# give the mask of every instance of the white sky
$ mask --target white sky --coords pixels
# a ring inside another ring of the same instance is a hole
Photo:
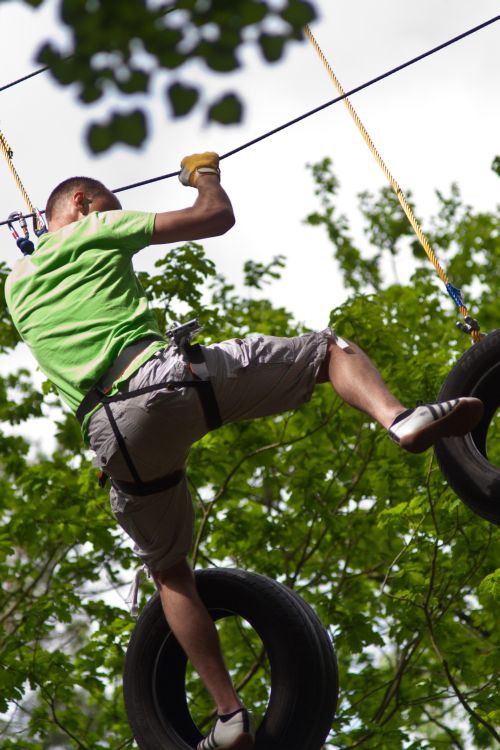
[[[58,86],[47,72],[0,94],[0,127],[14,151],[14,163],[34,203],[42,208],[52,187],[67,176],[83,174],[94,176],[113,188],[175,170],[184,154],[211,149],[223,153],[335,97],[337,93],[309,42],[294,45],[279,64],[265,64],[257,52],[246,51],[244,71],[222,76],[211,75],[197,65],[182,73],[182,79],[201,82],[212,92],[234,87],[247,102],[244,124],[230,127],[205,124],[200,114],[173,122],[162,94],[170,73],[149,101],[153,111],[152,136],[140,151],[120,146],[97,158],[84,146],[83,135],[91,110],[79,104],[72,89]],[[275,303],[284,305],[311,328],[326,326],[330,310],[346,299],[324,231],[303,225],[302,220],[317,204],[306,164],[330,155],[341,183],[340,208],[355,217],[355,196],[363,189],[375,190],[387,183],[342,104],[338,104],[222,162],[223,183],[233,201],[238,223],[226,236],[208,240],[203,244],[222,272],[238,285],[245,259],[266,261],[279,252],[287,256],[287,271],[270,292]],[[498,180],[489,167],[499,147],[500,22],[354,96],[352,102],[399,184],[412,190],[419,215],[428,218],[435,207],[435,187],[446,192],[453,180],[459,183],[465,200],[478,209],[493,210],[498,201]],[[339,0],[317,0],[321,16],[311,29],[346,90],[500,13],[500,0]],[[48,0],[40,12],[18,1],[0,2],[0,86],[39,67],[34,60],[36,48],[48,38],[64,39],[55,13],[58,3]],[[193,202],[195,194],[172,179],[120,194],[124,207],[155,211],[180,208]],[[25,207],[6,165],[0,157],[0,216],[4,220],[12,210]],[[5,226],[0,229],[2,256],[10,266],[20,254]],[[163,251],[156,247],[137,255],[136,268],[149,270]],[[104,114],[102,104],[92,108],[92,114]],[[361,237],[359,221],[354,226]]]

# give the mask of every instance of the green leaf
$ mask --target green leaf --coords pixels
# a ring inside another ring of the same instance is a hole
[[[500,568],[484,578],[480,585],[479,590],[481,593],[486,594],[490,597],[497,602],[500,602]]]
[[[280,12],[281,17],[295,27],[302,27],[312,21],[316,18],[316,13],[313,5],[305,0],[288,0],[287,7]]]
[[[244,26],[260,23],[266,16],[268,12],[267,4],[258,0],[248,0],[245,2],[240,2],[238,10],[238,18],[243,27]]]
[[[202,58],[211,70],[221,73],[228,73],[237,69],[240,65],[237,55],[235,50],[221,45],[203,42],[195,49],[195,54]]]
[[[280,35],[263,33],[259,37],[259,42],[263,55],[268,62],[275,62],[282,56],[286,41],[286,37]]]
[[[80,101],[86,104],[92,103],[100,99],[103,95],[102,82],[100,81],[90,81],[85,83],[82,87],[79,96]]]
[[[199,98],[199,91],[196,87],[188,86],[177,82],[172,84],[171,84],[167,90],[167,94],[171,105],[174,116],[178,117],[188,114],[196,104]]]
[[[143,93],[148,91],[150,79],[150,74],[143,70],[136,69],[130,71],[130,74],[127,80],[118,82],[118,87],[120,91],[126,94],[130,94]]]
[[[209,120],[215,121],[225,125],[237,123],[241,121],[243,113],[243,107],[239,97],[235,94],[230,93],[224,95],[213,103],[208,110],[207,116]]]
[[[89,128],[87,135],[87,140],[93,153],[99,153],[106,150],[117,143],[123,143],[133,146],[140,146],[145,139],[147,134],[147,127],[144,113],[137,109],[129,113],[124,114],[116,112],[112,114],[111,119],[106,123],[102,125],[94,124]]]

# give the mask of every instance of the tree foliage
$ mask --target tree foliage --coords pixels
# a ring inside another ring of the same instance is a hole
[[[327,748],[404,749],[495,748],[499,739],[500,691],[498,529],[474,515],[448,488],[431,454],[415,456],[403,454],[368,418],[346,407],[326,384],[317,388],[310,403],[294,413],[228,426],[210,434],[193,448],[188,474],[198,516],[193,556],[198,566],[227,564],[264,573],[297,590],[317,611],[333,637],[340,665],[341,700]],[[19,750],[118,750],[131,740],[120,693],[124,652],[134,622],[119,597],[137,562],[111,516],[105,491],[98,489],[89,457],[80,444],[77,421],[68,414],[59,419],[57,451],[50,455],[32,455],[28,440],[12,435],[7,426],[29,424],[55,400],[51,392],[42,398],[25,372],[15,372],[0,379],[0,416],[5,428],[0,438],[1,482],[0,575],[3,583],[0,604],[1,747]],[[362,196],[359,201],[369,243],[363,251],[353,237],[348,220],[334,206],[338,186],[328,159],[312,167],[319,204],[307,222],[326,229],[333,247],[332,273],[340,272],[351,295],[345,305],[332,311],[331,322],[340,334],[357,341],[374,358],[394,391],[408,404],[434,398],[447,371],[470,342],[454,328],[455,313],[424,255],[414,244],[391,192]],[[304,330],[286,309],[275,307],[262,290],[280,273],[281,256],[266,264],[247,263],[244,271],[249,294],[242,299],[194,242],[168,251],[155,274],[140,277],[162,324],[182,316],[198,315],[205,325],[205,342],[256,331],[287,336]],[[500,283],[499,221],[494,213],[477,213],[463,203],[455,185],[447,195],[438,192],[439,212],[425,227],[454,284],[461,287],[485,330],[497,326],[496,291]],[[236,623],[223,630],[226,655],[246,702],[261,713],[266,697],[266,665],[257,643]],[[398,262],[414,250],[414,268],[409,285],[386,280],[385,261]],[[201,726],[209,722],[212,708],[195,678],[188,683],[191,701]],[[14,351],[16,338],[3,307],[0,328],[0,345],[6,354]],[[154,590],[149,582],[142,590],[143,601]]]
[[[289,43],[303,39],[302,27],[316,17],[315,5],[307,0],[182,0],[121,2],[117,0],[58,0],[59,20],[68,33],[68,41],[61,45],[48,38],[37,52],[37,61],[51,68],[51,74],[62,85],[75,87],[79,101],[88,105],[118,93],[121,101],[127,96],[135,102],[128,109],[110,110],[106,121],[90,123],[86,139],[94,152],[105,151],[118,141],[137,147],[146,139],[148,131],[147,97],[158,81],[164,86],[167,109],[175,117],[183,117],[197,108],[210,120],[225,124],[239,123],[243,115],[243,103],[237,92],[225,90],[209,101],[198,82],[191,80],[193,60],[202,63],[204,68],[215,73],[229,73],[240,68],[243,48],[256,45],[267,62],[279,61]],[[22,0],[31,6],[39,7],[50,0]],[[161,73],[168,71],[167,84]]]

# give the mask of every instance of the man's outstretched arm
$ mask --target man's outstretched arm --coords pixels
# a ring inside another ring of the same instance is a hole
[[[156,214],[152,244],[158,244],[201,239],[221,235],[228,231],[236,223],[230,200],[221,186],[217,167],[218,163],[218,155],[210,153],[194,155],[183,160],[183,168],[180,179],[183,184],[195,187],[198,191],[198,196],[193,206],[185,209],[160,213]],[[207,164],[213,165],[207,168],[199,170],[197,166],[206,164],[203,157],[208,157]],[[189,170],[189,164],[194,168]]]

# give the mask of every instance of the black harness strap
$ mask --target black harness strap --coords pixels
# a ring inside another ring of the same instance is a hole
[[[99,402],[105,405],[111,403],[125,400],[151,392],[165,388],[186,387],[194,387],[198,392],[208,429],[211,430],[218,428],[223,423],[213,388],[211,382],[205,380],[197,379],[189,381],[166,381],[148,386],[129,392],[121,392],[112,396],[108,396],[101,392],[97,391],[99,398]],[[107,411],[108,417],[110,412]]]
[[[202,366],[206,371],[207,380],[201,379],[191,382],[198,383],[198,391],[206,422],[209,430],[215,429],[222,425],[222,420],[215,394],[206,366],[205,358],[200,344],[192,344],[188,342],[183,346],[191,365]]]
[[[124,439],[119,429],[109,404],[105,402],[104,407],[111,426],[115,435],[117,441],[128,468],[136,484],[141,485],[143,484],[139,475],[131,458]]]
[[[111,479],[113,486],[126,494],[141,496],[158,493],[170,488],[181,482],[185,475],[185,469],[180,469],[153,480],[147,481],[142,480],[132,460],[124,438],[119,429],[113,414],[110,404],[116,402],[130,399],[162,388],[187,387],[195,387],[198,393],[208,429],[213,430],[222,425],[222,420],[211,381],[202,379],[194,373],[196,379],[188,381],[166,381],[148,386],[132,391],[120,392],[112,396],[107,396],[102,389],[102,385],[98,384],[89,391],[82,401],[76,413],[78,420],[82,423],[87,413],[95,408],[99,403],[103,405],[119,447],[133,479],[133,482]],[[206,368],[203,352],[199,344],[193,345],[187,344],[183,347],[190,363]],[[100,485],[104,486],[105,478],[99,481]],[[108,372],[100,382],[107,378]],[[116,361],[112,368],[116,370]],[[106,476],[103,471],[102,477]]]
[[[128,482],[120,480],[111,480],[113,485],[123,493],[138,496],[142,496],[159,493],[177,485],[185,476],[185,469],[179,469],[157,479],[144,482]]]
[[[148,336],[135,341],[124,349],[118,356],[109,368],[99,380],[87,393],[81,402],[76,412],[77,419],[82,424],[86,415],[98,406],[102,401],[102,397],[111,387],[116,379],[122,374],[135,358],[151,344],[156,341],[164,341],[163,337],[159,336]]]

